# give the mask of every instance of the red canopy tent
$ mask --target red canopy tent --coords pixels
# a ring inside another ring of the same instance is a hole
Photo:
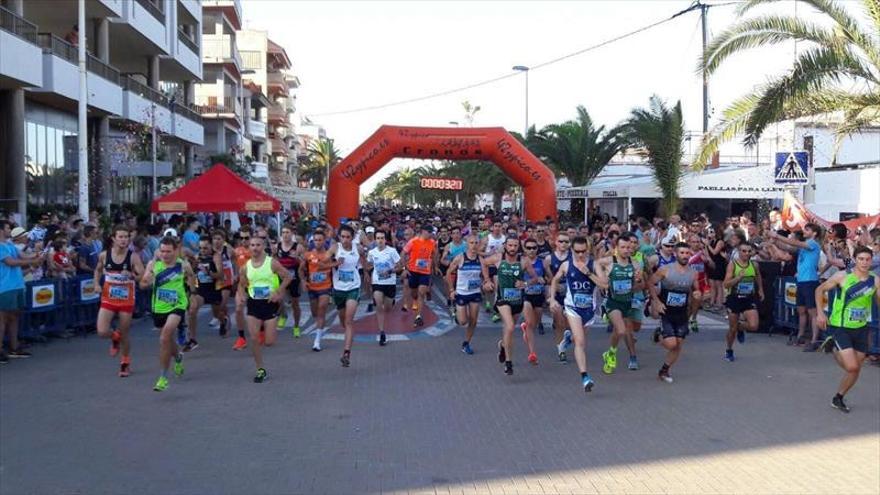
[[[172,193],[153,200],[151,207],[152,212],[157,213],[205,212],[276,212],[280,210],[280,201],[268,194],[254,187],[221,164],[216,164],[204,174],[194,179]]]

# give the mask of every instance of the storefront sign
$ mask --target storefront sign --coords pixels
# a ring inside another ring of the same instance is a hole
[[[561,189],[557,191],[557,199],[576,199],[585,198],[589,197],[588,194],[587,188],[581,187],[576,188],[571,188]]]
[[[774,192],[783,193],[786,188],[773,186],[765,187],[733,186],[707,186],[699,185],[696,190],[702,191],[725,192],[763,192],[761,193]]]
[[[611,191],[607,190],[602,192],[602,197],[609,198],[613,198],[618,197],[617,191],[609,190]]]
[[[53,306],[55,305],[55,286],[52,282],[48,284],[34,285],[31,288],[31,299],[33,308],[41,308]]]

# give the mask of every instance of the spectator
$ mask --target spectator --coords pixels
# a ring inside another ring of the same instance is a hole
[[[819,266],[822,250],[819,241],[823,235],[821,229],[817,224],[809,223],[803,227],[804,242],[791,237],[782,237],[775,233],[774,238],[779,240],[788,245],[797,248],[797,272],[796,276],[797,284],[796,300],[798,315],[798,328],[797,343],[799,344],[803,341],[808,323],[812,323],[815,319],[817,310],[817,302],[815,298],[815,291],[819,283]],[[819,347],[819,328],[812,324],[812,342],[804,348],[804,352],[814,352]]]
[[[64,40],[69,43],[75,47],[79,45],[79,34],[78,25],[75,24],[67,34],[65,35]]]
[[[84,275],[84,274],[93,275],[96,267],[99,253],[103,250],[103,244],[97,237],[97,227],[89,225],[83,229],[83,235],[76,249],[77,257],[77,274]]]
[[[11,239],[18,251],[19,255],[22,259],[30,259],[39,255],[43,249],[43,245],[42,241],[37,242],[32,249],[28,244],[28,233],[22,227],[17,227],[11,230]],[[44,271],[42,264],[38,264],[24,267],[22,269],[25,282],[42,280]]]
[[[20,349],[18,338],[18,322],[19,312],[24,308],[24,290],[25,284],[21,267],[36,265],[43,261],[43,257],[39,256],[31,259],[22,258],[17,248],[10,240],[12,232],[10,223],[5,220],[0,220],[0,364],[8,363],[9,358],[25,358],[30,357],[30,353]],[[5,351],[4,346],[5,337],[9,342],[9,352]]]
[[[38,222],[28,234],[29,244],[33,245],[38,241],[45,242],[47,231],[47,227],[49,226],[50,218],[49,213],[42,213]]]
[[[189,250],[193,253],[198,253],[199,248],[198,245],[200,236],[198,232],[199,226],[199,222],[194,217],[189,219],[186,227],[186,231],[184,232],[182,237],[183,247]]]

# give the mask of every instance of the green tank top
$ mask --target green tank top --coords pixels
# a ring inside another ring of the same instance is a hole
[[[510,263],[503,259],[498,267],[497,278],[497,299],[501,301],[514,302],[522,301],[522,289],[516,288],[516,281],[524,279],[524,272],[520,263]]]
[[[272,259],[270,256],[266,256],[261,266],[258,268],[253,267],[253,260],[249,260],[246,265],[246,274],[248,281],[248,294],[251,299],[264,300],[268,299],[272,292],[276,290],[280,285],[277,275],[271,270]]]
[[[634,279],[635,269],[632,262],[626,265],[619,264],[615,255],[609,275],[609,294],[608,298],[614,301],[624,303],[631,303],[633,298]]]
[[[736,261],[734,261],[734,278],[742,274],[745,276],[735,286],[731,287],[729,292],[737,297],[744,298],[749,298],[754,297],[757,292],[756,283],[756,273],[754,265],[750,262],[747,267],[743,267]]]
[[[164,314],[170,313],[175,310],[186,310],[188,306],[188,300],[185,288],[185,280],[183,267],[183,263],[178,259],[173,266],[169,266],[160,260],[157,260],[154,265],[155,280],[153,285],[152,304],[153,313]]]
[[[831,314],[828,320],[830,325],[850,329],[859,329],[865,327],[871,314],[872,306],[875,290],[875,275],[870,271],[867,280],[861,281],[853,272],[849,272],[837,291],[832,305]]]

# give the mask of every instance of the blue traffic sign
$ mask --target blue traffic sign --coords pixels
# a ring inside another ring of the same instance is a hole
[[[778,184],[807,184],[809,181],[809,156],[807,152],[803,151],[798,151],[794,152],[780,152],[775,154],[775,182]]]

